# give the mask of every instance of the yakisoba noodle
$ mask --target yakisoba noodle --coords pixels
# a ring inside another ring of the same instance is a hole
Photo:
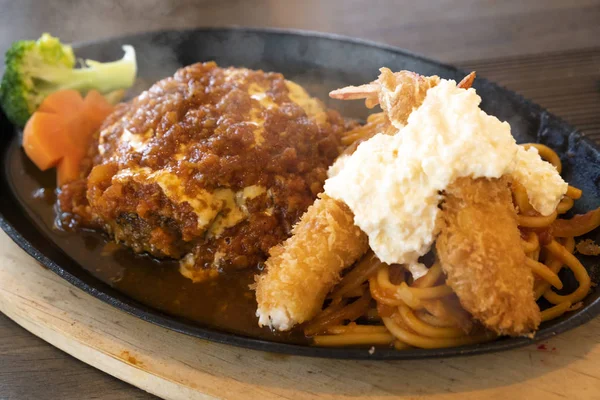
[[[437,260],[430,264],[427,274],[413,281],[410,274],[400,265],[388,265],[381,262],[370,251],[348,271],[329,297],[328,304],[305,328],[305,333],[313,338],[315,346],[393,345],[397,350],[411,347],[424,348],[436,348],[451,347],[484,342],[494,339],[496,335],[486,330],[463,310],[455,294],[445,283],[445,277]],[[543,297],[552,305],[541,312],[542,321],[547,321],[558,317],[576,306],[590,292],[591,280],[585,268],[573,254],[575,247],[575,237],[585,234],[600,226],[600,208],[567,220],[559,217],[572,208],[575,200],[581,197],[582,191],[570,185],[565,196],[551,215],[543,217],[534,211],[527,198],[526,188],[514,181],[512,187],[513,199],[518,212],[517,220],[521,231],[522,245],[527,256],[526,263],[535,276],[534,292],[537,300]],[[368,119],[370,128],[351,130],[345,140],[347,146],[369,139],[377,130],[372,129],[373,124],[385,127],[387,123],[385,116],[379,112]],[[565,267],[571,270],[578,283],[577,289],[570,294],[560,295],[553,290],[564,287],[558,273]],[[560,159],[552,149],[540,144],[525,144],[524,147],[536,147],[542,158],[554,165],[558,172],[562,170]]]

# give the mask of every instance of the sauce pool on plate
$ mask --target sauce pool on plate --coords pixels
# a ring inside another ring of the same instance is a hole
[[[309,343],[300,330],[282,333],[259,327],[255,316],[256,304],[254,293],[248,286],[254,281],[255,270],[231,271],[220,275],[215,279],[199,283],[194,283],[180,274],[178,262],[173,260],[159,260],[143,255],[136,255],[131,250],[115,245],[99,232],[85,231],[75,233],[62,231],[55,226],[55,172],[41,172],[29,161],[18,144],[18,140],[14,140],[9,151],[6,168],[15,195],[26,212],[48,239],[70,256],[84,269],[97,278],[137,301],[167,314],[187,320],[199,326],[266,340],[302,344]]]

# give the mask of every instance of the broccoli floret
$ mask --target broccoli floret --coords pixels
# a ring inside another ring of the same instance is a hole
[[[44,33],[38,41],[16,41],[8,50],[5,57],[5,71],[0,84],[0,104],[10,121],[17,126],[24,126],[31,115],[39,106],[45,97],[53,92],[64,89],[76,89],[84,94],[88,91],[94,89],[103,94],[116,90],[129,88],[133,85],[137,69],[135,51],[132,46],[122,46],[125,54],[121,60],[105,63],[89,60],[83,60],[81,68],[75,68],[75,58],[71,46],[62,44],[60,40]]]

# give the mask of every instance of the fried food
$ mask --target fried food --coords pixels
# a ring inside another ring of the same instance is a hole
[[[471,88],[472,85],[476,77],[476,73],[477,72],[473,71],[470,73],[461,80],[456,86],[465,89]]]
[[[379,76],[377,80],[365,85],[357,86],[351,86],[335,90],[330,93],[330,97],[341,100],[364,99],[367,107],[371,108],[378,104],[380,104],[383,111],[392,125],[399,129],[404,126],[411,112],[422,103],[426,95],[428,89],[437,85],[441,79],[437,76],[432,76],[426,77],[410,71],[402,71],[394,73],[389,68],[381,68]]]
[[[525,254],[521,249],[519,233],[510,192],[505,179],[486,182],[491,192],[485,197],[477,187],[482,184],[477,180],[466,176],[450,187],[448,208],[441,215],[446,224],[440,247],[442,254],[440,261],[444,270],[449,276],[449,284],[454,289],[465,309],[494,331],[516,335],[529,333],[536,328],[540,321],[539,310],[533,298],[533,276],[530,268],[525,265]],[[394,80],[403,77],[410,77],[412,73],[392,73],[385,68],[377,81],[363,86],[342,89],[333,92],[334,97],[349,99],[366,98],[371,104],[378,100],[384,109],[383,116],[376,116],[363,127],[354,129],[361,134],[351,133],[344,136],[363,141],[373,136],[374,127],[381,129],[388,120],[396,127],[402,127],[415,106],[422,102],[428,88],[437,85],[437,77],[410,79],[400,87]],[[469,227],[470,231],[463,234],[459,223],[451,213],[455,208],[451,207],[457,198],[462,201],[467,213],[483,213],[482,218],[475,221],[494,220],[496,209],[512,210],[511,218],[501,212],[498,221],[483,230],[475,225]],[[512,256],[508,256],[503,263],[497,263],[496,243],[484,239],[492,232],[494,240],[502,246],[514,246]],[[514,298],[510,297],[514,289],[507,278],[518,280],[522,271],[527,279],[518,281],[525,292],[519,292]],[[467,90],[471,86],[476,74],[472,71],[457,86]],[[486,278],[500,276],[500,288],[504,284],[508,294],[501,292]],[[472,253],[466,252],[453,253],[447,249],[455,249],[466,243],[470,244],[470,249],[475,249]],[[414,89],[407,93],[397,92],[398,87]],[[492,299],[487,295],[488,287],[479,281],[488,282]],[[522,304],[522,310],[516,311],[510,307]],[[483,270],[485,274],[470,273],[471,269],[477,271]],[[483,242],[469,241],[476,238],[482,238]],[[493,196],[501,193],[500,202]],[[453,245],[446,246],[451,236]],[[513,234],[503,238],[507,230]],[[455,261],[456,254],[462,257]],[[503,300],[508,295],[508,300]]]
[[[404,125],[413,109],[418,107],[423,101],[428,89],[436,85],[439,81],[438,76],[424,77],[409,71],[394,72],[390,77],[390,70],[382,67],[382,74],[378,80],[366,85],[356,86],[351,86],[335,90],[330,93],[330,97],[342,100],[366,99],[367,105],[378,104],[381,91],[393,84],[397,85],[394,90],[396,96],[395,107],[402,111],[395,113],[396,125]],[[397,133],[397,127],[392,125],[388,117],[389,109],[383,112],[372,114],[367,118],[367,123],[350,130],[343,135],[342,144],[347,146],[342,154],[347,156],[355,151],[359,144],[369,139],[379,133],[390,135]],[[476,72],[471,72],[456,85],[461,88],[466,89],[471,87],[476,76]]]
[[[315,202],[302,217],[291,238],[283,244],[272,249],[266,264],[266,272],[257,278],[256,293],[258,308],[259,324],[270,326],[279,330],[287,330],[296,324],[309,320],[320,310],[326,295],[337,282],[341,271],[355,262],[365,253],[368,247],[366,235],[354,224],[354,215],[344,203],[321,194],[321,199]],[[426,78],[414,73],[406,71],[394,74],[388,68],[382,68],[379,80],[370,85],[344,88],[329,94],[335,98],[364,98],[376,100],[381,97],[385,104],[404,110],[393,114],[397,118],[402,118],[397,122],[404,124],[413,108],[418,106],[424,100],[427,89],[440,81],[437,77]],[[373,119],[371,125],[362,133],[373,134],[376,128],[388,128],[388,119]],[[380,92],[393,91],[389,94],[381,95]]]
[[[266,263],[266,273],[256,277],[256,296],[258,304],[257,314],[260,326],[267,326],[283,331],[290,329],[293,325],[310,320],[320,311],[326,296],[333,286],[339,281],[341,272],[364,254],[368,248],[367,236],[354,224],[352,213],[345,204],[322,194],[302,217],[300,221],[293,229],[293,235],[282,244],[270,249],[270,257]]]
[[[586,239],[577,243],[576,248],[577,252],[584,255],[592,256],[596,256],[600,255],[600,246],[597,244],[591,239]]]
[[[347,146],[342,153],[342,155],[351,155],[361,143],[371,138],[377,134],[382,133],[388,135],[396,134],[397,130],[389,121],[385,113],[381,112],[379,113],[371,114],[367,119],[367,123],[354,128],[343,134],[342,141],[343,145]]]
[[[526,263],[526,255],[523,251],[508,179],[484,179],[460,178],[448,187],[440,215],[442,227],[436,243],[436,249],[442,268],[447,275],[447,283],[458,296],[463,307],[488,328],[498,333],[515,336],[530,334],[538,327],[541,317],[539,308],[535,302],[533,290],[533,275]]]
[[[500,334],[517,335],[531,334],[539,326],[541,315],[533,294],[533,273],[523,249],[510,187],[510,178],[492,179],[477,179],[465,177],[455,181],[447,188],[438,227],[441,231],[436,243],[440,264],[447,277],[447,283],[457,296],[463,308],[486,327]],[[365,98],[368,106],[380,103],[384,113],[371,116],[367,124],[347,133],[342,140],[353,151],[356,143],[373,137],[377,130],[389,134],[394,134],[406,124],[412,111],[424,101],[428,89],[438,84],[439,77],[424,77],[404,71],[398,73],[382,68],[379,80],[366,85],[341,89],[330,93],[333,98],[350,99]],[[315,244],[306,233],[298,231],[289,241],[295,240],[307,247],[301,253],[304,258],[314,256],[312,248]],[[471,73],[457,85],[465,90],[471,86],[476,74]],[[340,157],[329,172],[330,178],[344,165],[345,157]],[[322,302],[327,292],[325,286],[319,286],[316,297],[317,302]],[[346,213],[345,220],[352,220],[353,214],[349,208],[339,208]],[[315,299],[315,295],[302,291],[303,301]],[[279,259],[271,258],[268,263],[269,268],[282,263]],[[311,224],[312,215],[308,212],[302,219],[302,223]],[[284,247],[279,254],[284,254],[293,259],[292,255]],[[310,315],[314,315],[316,303],[310,303]],[[289,296],[283,296],[287,302],[297,302]]]

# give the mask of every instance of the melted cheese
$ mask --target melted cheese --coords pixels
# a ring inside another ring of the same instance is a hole
[[[153,135],[153,131],[154,130],[150,129],[142,135],[133,134],[129,130],[125,129],[119,139],[120,143],[123,144],[131,149],[136,152],[142,152],[145,148],[149,140]]]
[[[193,252],[189,252],[185,257],[180,260],[179,265],[179,270],[182,275],[187,278],[195,282],[202,282],[208,279],[214,278],[219,275],[219,271],[214,268],[195,268],[196,256]],[[223,253],[217,252],[214,257],[215,265],[223,258]]]
[[[255,83],[251,83],[248,89],[248,93],[252,99],[256,100],[260,104],[261,108],[253,107],[250,111],[250,123],[257,127],[253,131],[256,146],[259,146],[263,144],[265,140],[263,135],[264,131],[264,124],[265,120],[262,116],[263,109],[275,108],[279,107],[271,98],[267,93],[267,89]]]
[[[144,151],[154,134],[153,130],[151,128],[143,134],[135,134],[125,128],[118,140],[118,146],[140,153]],[[105,154],[106,150],[105,145],[106,135],[112,131],[111,127],[110,127],[100,132],[98,146],[98,151],[100,155]]]
[[[250,112],[250,123],[256,126],[256,129],[253,130],[254,139],[257,146],[263,145],[265,139],[263,135],[264,131],[264,124],[265,120],[262,116],[262,110],[254,108],[252,108]]]
[[[267,109],[270,108],[278,108],[278,106],[270,97],[267,92],[267,88],[261,86],[256,83],[251,83],[248,88],[248,92],[251,98],[259,102],[261,106]]]
[[[253,82],[248,87],[247,91],[251,98],[259,103],[260,107],[253,106],[249,112],[250,119],[248,122],[256,127],[253,131],[255,145],[259,146],[264,143],[264,125],[265,121],[262,114],[265,109],[279,108],[279,104],[275,103],[268,93],[268,89],[258,84]],[[327,119],[327,115],[322,104],[316,99],[311,97],[302,87],[291,81],[286,80],[285,83],[289,91],[288,98],[303,109],[308,117],[313,119],[320,124],[325,123]]]
[[[216,217],[214,221],[211,225],[208,231],[209,237],[219,237],[225,229],[234,226],[241,221],[246,218],[247,214],[243,212],[236,202],[235,199],[235,193],[230,189],[219,189],[214,192],[215,197],[224,203],[220,212]]]
[[[291,81],[286,80],[285,82],[289,92],[288,96],[291,101],[302,107],[306,114],[313,119],[319,124],[325,123],[327,119],[327,115],[321,102],[317,99],[312,97],[299,85]]]
[[[122,169],[113,177],[113,181],[122,182],[130,180],[145,184],[152,183],[158,184],[167,198],[175,204],[188,203],[192,208],[197,217],[199,229],[207,229],[209,237],[218,237],[228,228],[234,226],[245,219],[249,214],[246,204],[247,200],[255,198],[266,192],[266,188],[258,185],[249,186],[238,192],[232,190],[228,188],[220,188],[212,192],[202,189],[193,197],[186,195],[183,189],[184,185],[176,174],[163,170],[153,172],[148,168],[139,168],[137,169]]]
[[[178,176],[171,172],[161,170],[151,173],[147,178],[147,181],[155,182],[160,186],[166,196],[175,203],[182,203],[187,202],[192,208],[197,217],[199,229],[206,229],[209,225],[223,208],[223,195],[218,196],[214,193],[209,192],[203,189],[199,189],[197,194],[193,197],[186,195],[184,191],[184,186]]]
[[[251,185],[238,192],[235,193],[229,189],[219,189],[215,192],[215,196],[224,202],[223,208],[210,227],[208,233],[210,237],[217,237],[221,236],[225,229],[234,226],[246,218],[249,214],[246,204],[247,200],[253,199],[266,192],[266,188],[258,185]]]
[[[197,217],[198,225],[198,229],[205,229],[214,219],[223,207],[223,194],[219,197],[201,188],[195,197],[191,197],[185,194],[183,185],[179,177],[175,174],[166,170],[160,170],[152,172],[148,167],[135,169],[121,169],[113,178],[113,180],[120,181],[132,180],[144,184],[156,183],[162,190],[166,197],[174,203],[178,204],[187,202],[192,208]]]

